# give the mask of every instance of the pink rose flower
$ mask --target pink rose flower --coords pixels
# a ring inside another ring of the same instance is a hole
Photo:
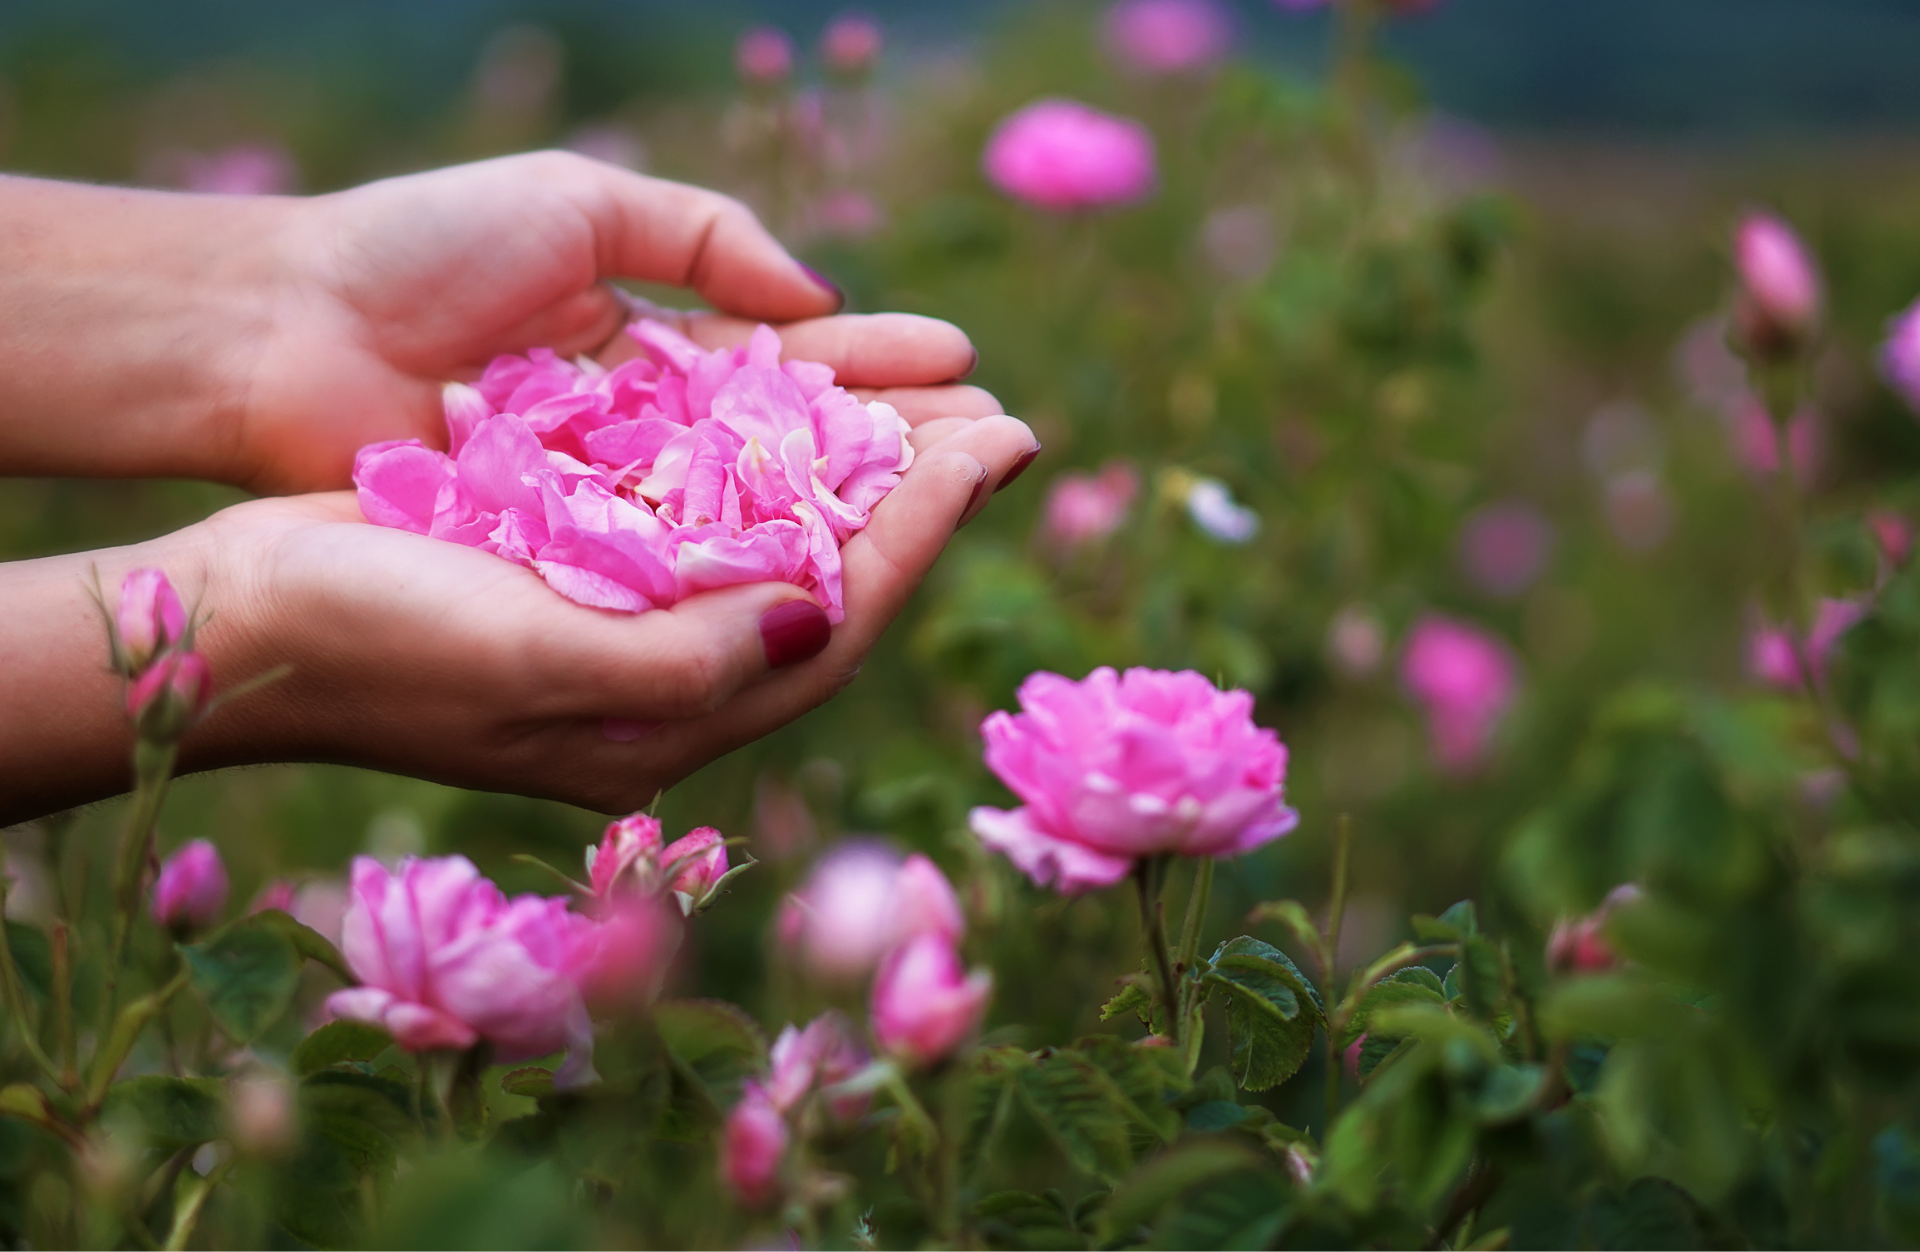
[[[1517,596],[1536,581],[1545,568],[1553,541],[1553,528],[1539,509],[1525,502],[1507,501],[1485,506],[1470,517],[1460,536],[1460,559],[1472,582],[1487,594],[1504,598]]]
[[[186,636],[187,618],[182,602],[163,571],[150,567],[141,567],[128,571],[122,582],[115,617],[118,640],[128,671],[136,674],[145,669],[158,654],[180,643]]]
[[[1123,67],[1145,75],[1168,75],[1208,69],[1219,63],[1227,53],[1232,31],[1229,13],[1215,0],[1122,0],[1109,9],[1104,22],[1104,41],[1112,57]]]
[[[141,739],[157,743],[174,743],[204,716],[212,697],[212,683],[209,665],[199,652],[164,652],[126,688],[126,711]]]
[[[493,1043],[499,1061],[520,1060],[568,1049],[563,1082],[576,1083],[590,1073],[591,1027],[576,978],[593,951],[593,922],[567,910],[566,899],[523,895],[510,900],[463,856],[424,859],[404,858],[394,872],[369,857],[356,857],[351,868],[352,900],[342,926],[341,952],[362,985],[334,993],[326,1003],[330,1016],[368,1021],[386,1029],[402,1047],[415,1051],[469,1048],[483,1039]]]
[[[219,852],[207,840],[193,840],[180,848],[163,863],[152,892],[151,917],[161,926],[180,931],[204,929],[217,921],[229,895],[229,879]]]
[[[871,972],[889,950],[924,932],[959,938],[966,928],[962,908],[949,882],[933,862],[919,853],[903,859],[887,845],[868,840],[847,840],[823,858],[803,884],[784,904],[777,925],[785,943],[814,976],[829,981],[854,981]]]
[[[790,1138],[786,1120],[758,1084],[747,1083],[741,1099],[727,1115],[721,1146],[721,1171],[732,1192],[750,1208],[765,1208],[780,1194],[780,1167]]]
[[[794,56],[792,42],[782,30],[767,26],[756,26],[743,33],[735,44],[734,59],[736,71],[742,79],[751,84],[768,85],[783,82],[792,72]]]
[[[1896,568],[1904,565],[1912,554],[1915,537],[1914,523],[1903,514],[1887,509],[1874,509],[1867,514],[1866,522],[1882,558],[1888,566]]]
[[[1019,690],[1022,713],[993,712],[982,725],[987,765],[1025,804],[1012,812],[982,806],[971,811],[971,828],[985,845],[1005,854],[1038,884],[1069,893],[1116,883],[1128,874],[1137,858],[1161,854],[1218,857],[1238,856],[1292,831],[1299,816],[1283,802],[1287,750],[1274,732],[1252,723],[1253,697],[1244,691],[1220,691],[1201,675],[1135,668],[1121,675],[1103,666],[1080,683],[1046,672],[1031,675]]]
[[[1548,968],[1559,973],[1586,974],[1607,972],[1620,966],[1623,960],[1605,937],[1604,928],[1612,912],[1640,900],[1644,893],[1636,884],[1621,884],[1609,893],[1598,910],[1582,918],[1562,921],[1555,926],[1550,936],[1547,949]]]
[[[575,957],[576,978],[588,1006],[596,1012],[623,1014],[643,1009],[657,998],[681,938],[679,922],[656,898],[621,898],[602,903],[592,925],[580,929],[576,937],[579,947]]]
[[[1801,341],[1810,333],[1819,314],[1822,296],[1819,272],[1796,233],[1779,218],[1763,212],[1750,212],[1736,225],[1733,255],[1741,289],[1735,318],[1748,347],[1763,354],[1778,353]]]
[[[1132,465],[1124,461],[1111,461],[1096,474],[1070,472],[1059,475],[1052,482],[1043,509],[1042,533],[1049,546],[1065,553],[1107,538],[1122,525],[1139,490],[1139,475]]]
[[[1468,773],[1484,759],[1499,721],[1517,693],[1516,665],[1506,647],[1497,638],[1471,625],[1431,613],[1414,623],[1402,658],[1402,678],[1408,692],[1426,711],[1432,752],[1441,768],[1450,773]]]
[[[814,1019],[803,1031],[789,1024],[774,1043],[769,1054],[769,1076],[764,1088],[771,1102],[784,1113],[793,1113],[810,1091],[830,1088],[859,1074],[871,1061],[848,1019],[831,1010]],[[867,1093],[838,1096],[826,1103],[829,1116],[837,1123],[850,1124],[863,1116],[871,1100]]]
[[[879,24],[869,16],[849,13],[835,18],[824,31],[821,40],[821,56],[829,71],[844,77],[858,77],[871,71],[877,62],[883,46],[883,37]]]
[[[531,568],[558,592],[584,605],[630,612],[663,607],[700,591],[757,581],[788,581],[812,593],[835,623],[844,617],[839,547],[861,529],[913,460],[906,422],[884,402],[863,403],[833,383],[833,370],[813,362],[781,361],[779,335],[762,326],[743,347],[706,352],[666,325],[646,320],[628,329],[647,354],[607,371],[590,361],[566,363],[547,350],[495,359],[475,387],[449,387],[444,396],[451,445],[445,455],[414,440],[371,444],[356,457],[355,480],[363,513],[371,521],[482,549]]]
[[[890,954],[877,975],[871,1001],[872,1031],[883,1052],[912,1068],[925,1067],[945,1058],[977,1031],[992,990],[992,975],[983,969],[965,973],[952,939],[933,933],[917,936]]]
[[[1864,597],[1820,599],[1803,647],[1797,646],[1793,630],[1763,622],[1757,623],[1749,633],[1747,659],[1749,674],[1761,684],[1788,691],[1798,691],[1809,680],[1817,687],[1823,685],[1831,655],[1840,638],[1871,611],[1871,601]]]
[[[291,914],[297,898],[297,884],[288,879],[275,879],[264,885],[249,904],[246,912],[250,915],[271,910],[275,910]]]
[[[1916,413],[1920,413],[1920,301],[1916,301],[1889,323],[1888,336],[1881,349],[1880,356],[1881,371],[1886,380]]]
[[[663,869],[671,867],[686,858],[692,858],[671,880],[670,889],[679,898],[683,911],[689,912],[704,906],[728,871],[728,857],[722,833],[711,827],[697,828],[665,848],[659,856]]]
[[[1010,196],[1051,212],[1067,212],[1128,205],[1144,198],[1152,191],[1156,175],[1153,140],[1144,127],[1130,119],[1111,115],[1072,100],[1050,99],[1034,103],[1003,120],[988,141],[982,165],[988,179]]]
[[[723,834],[712,827],[700,827],[664,847],[661,823],[647,814],[636,813],[609,824],[598,847],[587,849],[586,862],[591,890],[602,900],[616,896],[650,897],[666,890],[679,896],[683,914],[705,907],[729,868]],[[688,857],[694,858],[679,868],[669,882],[665,877],[667,871]]]

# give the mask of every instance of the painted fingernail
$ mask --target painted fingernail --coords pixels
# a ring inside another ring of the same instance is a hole
[[[958,383],[972,376],[977,368],[979,361],[979,354],[977,349],[972,349],[969,365],[952,377],[949,381],[953,383]]]
[[[1036,444],[1016,461],[1000,481],[995,491],[1004,489],[1016,480],[1037,457],[1042,450],[1042,445]]]
[[[770,610],[761,617],[759,627],[768,668],[778,669],[806,660],[820,653],[829,643],[832,625],[823,609],[807,600],[790,600]]]
[[[836,284],[818,271],[802,262],[799,266],[815,284],[833,295],[836,301],[836,311],[845,306],[846,298],[844,291]]]
[[[986,494],[989,472],[983,467],[979,478],[973,488],[966,506],[963,510],[961,520],[958,525],[962,527],[970,523],[983,507],[982,501]]]

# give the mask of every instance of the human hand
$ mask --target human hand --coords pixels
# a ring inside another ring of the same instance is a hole
[[[910,315],[834,316],[840,293],[792,259],[743,206],[713,192],[641,176],[564,152],[519,155],[390,180],[297,202],[273,237],[275,285],[244,392],[227,433],[231,477],[263,492],[308,491],[347,486],[355,451],[376,440],[412,437],[444,447],[440,386],[450,378],[470,377],[499,353],[547,345],[566,355],[597,351],[615,338],[628,310],[606,279],[628,278],[690,287],[721,313],[690,315],[682,328],[709,348],[741,340],[758,320],[780,324],[788,355],[835,365],[841,385],[904,407],[982,417],[991,398],[972,391],[925,393],[970,371],[976,355],[963,333],[946,323]]]

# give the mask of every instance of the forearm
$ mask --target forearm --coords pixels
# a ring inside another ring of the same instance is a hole
[[[262,198],[201,196],[77,185],[0,176],[0,475],[109,477],[172,476],[234,480],[245,473],[236,443],[247,401],[252,353],[266,336],[274,283],[272,239],[291,202]]]

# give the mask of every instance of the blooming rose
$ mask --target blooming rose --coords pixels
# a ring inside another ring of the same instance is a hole
[[[778,924],[783,939],[814,976],[833,981],[852,981],[869,973],[889,950],[922,933],[939,933],[957,939],[965,930],[965,917],[950,883],[935,864],[919,853],[902,859],[889,846],[870,840],[847,840],[822,859],[804,884],[785,901]]]
[[[1916,413],[1920,413],[1920,301],[1916,301],[1890,322],[1887,338],[1879,353],[1882,375]]]
[[[1232,31],[1228,12],[1215,0],[1122,0],[1108,11],[1104,24],[1104,40],[1111,54],[1121,65],[1139,74],[1166,75],[1210,68],[1226,55]]]
[[[1516,668],[1508,650],[1495,637],[1471,625],[1437,615],[1429,615],[1417,621],[1408,638],[1402,662],[1402,677],[1408,691],[1426,709],[1432,750],[1438,765],[1450,772],[1465,772],[1478,764],[1490,746],[1498,721],[1513,699],[1517,686]]]
[[[494,1044],[498,1060],[511,1061],[569,1049],[562,1082],[577,1082],[590,1073],[591,1027],[576,978],[592,951],[593,922],[567,910],[566,899],[523,895],[510,900],[463,856],[423,859],[405,857],[394,872],[369,857],[356,857],[351,868],[352,899],[342,926],[341,952],[362,985],[334,993],[326,1003],[330,1015],[377,1023],[408,1050],[465,1049],[484,1039]]]
[[[983,969],[965,973],[951,938],[931,932],[916,937],[891,953],[877,975],[871,1001],[872,1025],[876,1041],[885,1053],[912,1067],[926,1066],[945,1058],[979,1028],[992,987],[991,974]]]
[[[1012,812],[984,807],[973,809],[970,826],[986,845],[1004,853],[1036,882],[1068,893],[1111,884],[1125,877],[1138,857],[1167,853],[1219,857],[1240,855],[1292,831],[1299,817],[1282,798],[1288,751],[1274,732],[1252,723],[1253,697],[1244,691],[1220,691],[1199,673],[1130,669],[1123,676],[1104,666],[1079,683],[1045,671],[1030,676],[1019,690],[1022,713],[995,712],[982,724],[987,764],[1026,805]]]
[[[146,669],[158,654],[182,642],[186,634],[186,613],[177,593],[163,571],[149,566],[130,570],[123,579],[115,616],[117,638],[128,671],[136,674]]]
[[[1043,209],[1060,212],[1119,206],[1141,200],[1152,190],[1155,178],[1154,141],[1141,124],[1070,100],[1050,99],[1034,103],[1003,120],[989,139],[983,158],[985,176],[1006,194]]]
[[[229,895],[229,879],[219,852],[207,840],[193,840],[180,848],[163,863],[152,892],[151,915],[159,925],[178,930],[202,929],[216,921]]]
[[[913,459],[906,421],[883,401],[861,402],[835,383],[829,366],[781,360],[779,335],[761,326],[743,347],[707,352],[664,324],[644,320],[628,330],[648,353],[608,371],[588,360],[569,364],[546,350],[495,359],[475,387],[448,386],[444,399],[451,446],[445,455],[414,440],[370,444],[357,455],[354,478],[367,520],[479,548],[533,569],[557,591],[584,605],[633,612],[664,606],[701,591],[756,581],[788,581],[813,593],[835,623],[843,618],[840,547],[869,521],[872,509],[896,484]]]

